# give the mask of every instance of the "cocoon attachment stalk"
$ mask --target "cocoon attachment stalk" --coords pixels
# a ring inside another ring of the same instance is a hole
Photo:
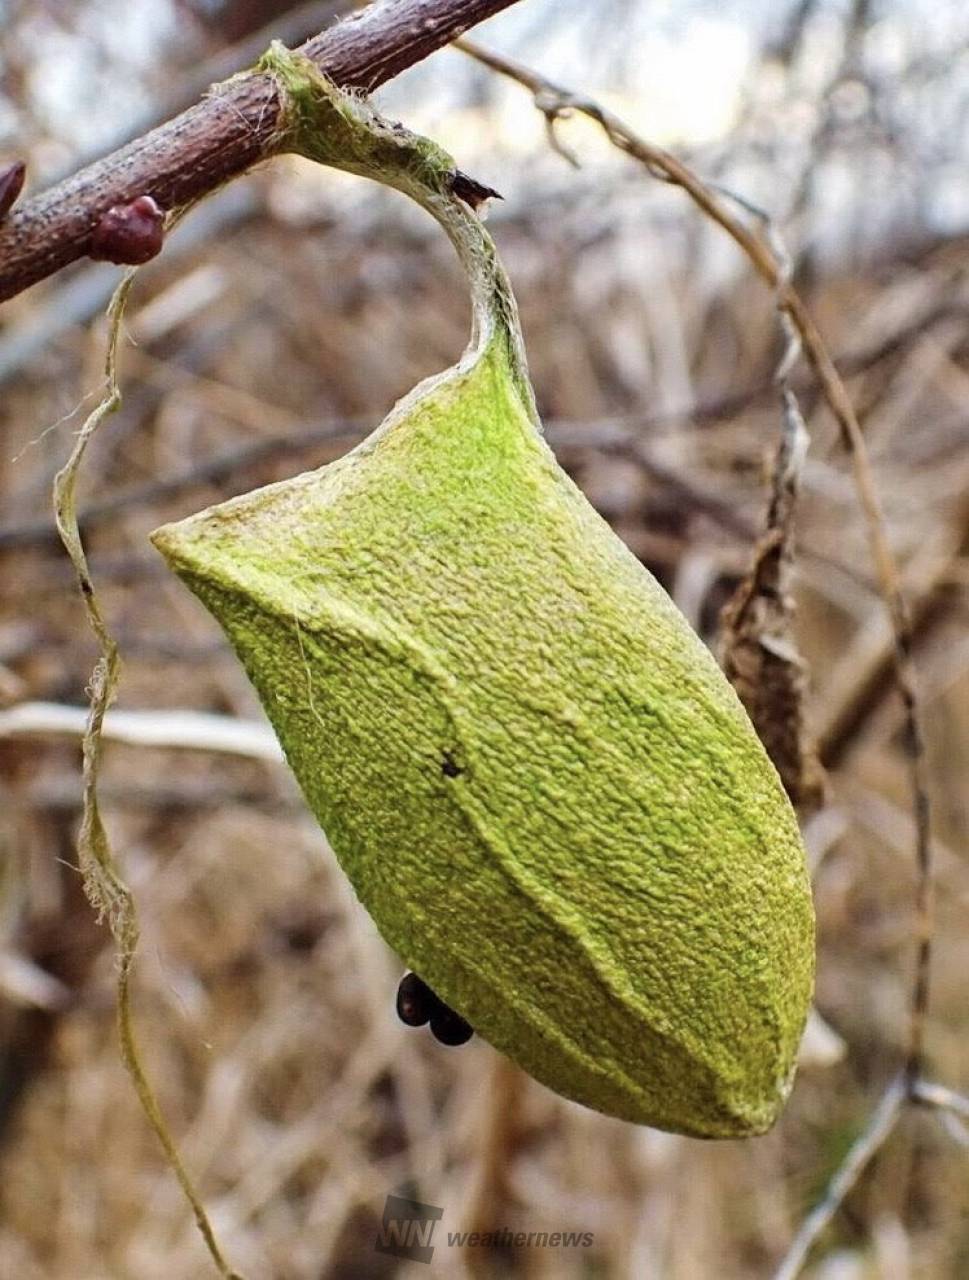
[[[703,1137],[738,1137],[768,1130],[788,1095],[813,979],[813,912],[798,825],[778,778],[733,689],[673,603],[560,469],[538,428],[513,297],[489,236],[453,190],[454,164],[436,145],[384,122],[297,57],[275,48],[267,58],[290,101],[286,147],[403,189],[439,219],[468,271],[474,312],[473,342],[458,365],[416,387],[366,441],[333,464],[224,503],[154,533],[153,543],[221,624],[256,688],[300,785],[361,901],[400,960],[491,1044],[557,1093],[616,1117]]]

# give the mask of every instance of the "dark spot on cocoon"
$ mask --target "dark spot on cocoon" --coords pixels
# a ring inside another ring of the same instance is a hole
[[[443,755],[441,766],[442,774],[446,777],[451,778],[455,778],[463,774],[464,770],[454,759],[450,752],[445,751]]]

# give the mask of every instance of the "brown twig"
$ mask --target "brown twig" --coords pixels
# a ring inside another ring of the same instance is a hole
[[[281,104],[273,78],[256,72],[229,79],[188,111],[12,210],[0,226],[0,302],[9,298],[87,254],[95,226],[107,210],[149,194],[166,211],[194,202],[273,153]],[[517,0],[381,0],[307,41],[299,50],[342,86],[370,91],[442,47],[472,26],[510,6]]]
[[[893,675],[893,641],[890,629],[879,620],[877,624],[863,626],[846,650],[828,683],[827,697],[814,720],[821,758],[828,768],[834,767],[844,758],[856,741],[860,728],[885,696]],[[969,551],[969,504],[964,504],[956,517],[936,537],[926,540],[906,565],[905,579],[909,600],[913,639],[924,645],[927,634],[949,615],[949,589],[960,559]]]
[[[914,1084],[912,1091],[913,1100],[940,1110],[948,1111],[965,1121],[969,1121],[969,1099],[941,1084],[925,1080],[917,1080]]]
[[[482,1233],[492,1229],[493,1225],[504,1220],[513,1197],[510,1185],[510,1175],[521,1140],[523,1127],[522,1106],[528,1086],[528,1078],[518,1066],[502,1055],[494,1055],[489,1065],[488,1089],[478,1127],[475,1156],[475,1175],[462,1216],[466,1231]],[[486,1277],[494,1275],[495,1257],[490,1250],[468,1249],[463,1257],[469,1275]]]
[[[108,522],[123,512],[182,494],[186,490],[223,483],[239,471],[244,471],[286,455],[326,444],[359,441],[373,425],[372,420],[358,418],[301,426],[266,439],[231,448],[175,474],[119,490],[89,504],[77,514],[82,533]],[[553,448],[576,447],[629,458],[682,500],[687,509],[707,514],[717,525],[747,542],[757,533],[752,523],[722,496],[688,479],[646,447],[633,427],[615,426],[610,420],[585,422],[545,420],[545,432]],[[57,541],[53,520],[42,517],[0,525],[0,553],[22,547],[43,545]]]
[[[773,379],[781,400],[781,438],[775,458],[765,530],[754,549],[751,568],[721,612],[721,658],[724,671],[741,698],[795,808],[802,818],[817,808],[823,798],[824,778],[807,726],[804,707],[807,690],[807,670],[798,648],[795,624],[796,610],[790,585],[794,570],[795,522],[803,468],[811,442],[806,421],[791,382],[791,374],[803,354],[802,337],[781,302],[781,290],[791,279],[794,264],[767,213],[733,194],[730,198],[758,218],[778,266],[777,313],[784,345]]]
[[[286,12],[276,14],[271,21],[228,46],[223,46],[202,61],[195,60],[188,66],[179,66],[175,82],[161,99],[155,98],[143,114],[118,121],[117,130],[95,150],[86,151],[73,158],[74,162],[49,177],[51,185],[73,175],[78,169],[101,160],[105,155],[146,134],[171,118],[191,108],[214,83],[225,80],[256,61],[275,39],[290,47],[304,42],[353,7],[353,0],[307,0]]]
[[[828,1186],[823,1197],[805,1218],[773,1280],[794,1280],[800,1273],[812,1247],[839,1209],[866,1167],[893,1131],[909,1094],[910,1083],[904,1073],[894,1079],[872,1114],[864,1131],[856,1140]]]
[[[766,529],[754,548],[752,566],[721,613],[721,659],[724,672],[740,696],[780,776],[792,803],[802,815],[816,807],[823,795],[823,776],[807,732],[803,708],[807,684],[806,667],[799,653],[794,632],[795,611],[790,586],[794,557],[794,522],[802,468],[810,439],[794,393],[787,387],[783,392],[782,436],[776,457]]]
[[[969,1149],[969,1098],[935,1082],[920,1080],[915,1083],[913,1091],[913,1100],[934,1110],[945,1132],[962,1148]]]
[[[914,1102],[935,1110],[942,1119],[951,1118],[960,1126],[955,1135],[960,1142],[965,1142],[964,1122],[969,1120],[969,1099],[942,1085],[918,1078],[911,1080],[904,1070],[887,1088],[864,1130],[855,1141],[828,1185],[824,1195],[804,1220],[773,1280],[794,1280],[800,1273],[813,1246],[840,1208],[867,1166],[892,1134],[906,1102]]]

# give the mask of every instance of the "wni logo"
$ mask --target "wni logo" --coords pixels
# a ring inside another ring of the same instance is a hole
[[[432,1240],[437,1223],[443,1216],[444,1209],[395,1195],[388,1195],[374,1250],[405,1260],[427,1263],[431,1261],[433,1254]]]

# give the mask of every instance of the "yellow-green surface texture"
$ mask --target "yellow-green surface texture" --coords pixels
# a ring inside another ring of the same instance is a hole
[[[364,445],[328,467],[244,496],[155,533],[155,544],[224,627],[262,699],[304,793],[364,905],[395,952],[491,1043],[559,1093],[618,1117],[701,1136],[738,1136],[768,1129],[787,1095],[813,978],[813,916],[797,824],[777,777],[737,699],[711,657],[665,594],[566,477],[530,420],[509,373],[506,345],[498,337],[475,363],[432,384]]]
[[[617,1117],[701,1136],[731,1137],[762,1132],[772,1124],[789,1090],[813,977],[813,913],[797,823],[773,768],[730,685],[670,600],[563,473],[540,435],[513,296],[491,239],[455,190],[454,162],[434,144],[380,118],[360,99],[342,93],[301,57],[275,45],[261,64],[275,75],[287,106],[280,146],[398,187],[426,208],[446,230],[468,275],[474,317],[472,343],[460,364],[416,388],[365,443],[332,465],[223,504],[154,534],[156,546],[221,623],[256,687],[302,789],[361,900],[392,949],[485,1038],[553,1090]]]

